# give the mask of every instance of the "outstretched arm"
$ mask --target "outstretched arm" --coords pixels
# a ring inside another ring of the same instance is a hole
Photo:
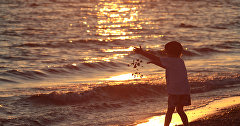
[[[152,61],[148,63],[152,63],[158,66],[165,68],[162,64],[159,57],[156,56],[143,50],[140,45],[140,48],[135,48],[134,51],[135,52],[142,55],[151,60]]]

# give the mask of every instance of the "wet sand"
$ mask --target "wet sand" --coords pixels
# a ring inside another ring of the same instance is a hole
[[[240,96],[236,96],[234,97],[226,98],[218,100],[216,100],[203,107],[198,108],[193,110],[186,111],[191,126],[239,126],[240,124],[240,118],[239,120],[240,114]],[[162,116],[155,116],[135,124],[137,126],[163,126],[164,124],[165,115],[160,115]],[[172,119],[170,126],[181,125],[182,125],[182,121],[177,113],[174,113]]]
[[[191,121],[190,126],[239,126],[240,124],[240,104],[224,109],[222,109],[221,112],[216,113],[214,114],[200,119],[192,122]]]

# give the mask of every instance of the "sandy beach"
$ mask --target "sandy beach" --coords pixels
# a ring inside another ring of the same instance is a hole
[[[240,123],[239,124],[240,119],[238,118],[240,114],[240,96],[234,96],[236,97],[225,98],[217,100],[208,104],[208,105],[195,109],[186,111],[191,126],[227,126],[225,125],[232,126],[238,126]],[[155,116],[148,119],[144,121],[140,121],[142,122],[135,125],[139,126],[163,126],[164,124],[165,115],[160,115],[162,116]],[[182,126],[182,123],[180,118],[177,113],[174,113],[172,119],[170,126]]]
[[[239,126],[240,124],[240,104],[236,105],[229,107],[225,109],[222,109],[221,111],[214,114],[200,119],[192,122],[189,124],[192,126]]]

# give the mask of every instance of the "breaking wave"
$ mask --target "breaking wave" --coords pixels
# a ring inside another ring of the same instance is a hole
[[[30,96],[28,99],[35,102],[50,104],[64,105],[69,104],[77,104],[88,103],[99,102],[108,103],[108,101],[132,101],[136,99],[157,98],[167,96],[166,85],[162,84],[150,84],[146,82],[145,83],[131,84],[110,85],[104,86],[95,87],[89,90],[84,91],[80,92],[58,92],[54,91],[48,94],[38,94]],[[237,85],[239,85],[240,81],[240,75],[235,75],[237,76],[226,78],[217,78],[213,80],[199,81],[190,82],[191,88],[191,93],[199,93],[211,91],[216,89],[225,88],[231,88]]]
[[[44,103],[57,104],[77,104],[89,102],[100,101],[106,101],[111,100],[109,101],[128,100],[133,99],[141,97],[148,97],[161,96],[166,95],[165,86],[163,85],[158,85],[138,84],[131,84],[127,85],[118,85],[110,86],[96,87],[91,90],[86,91],[82,92],[70,92],[64,93],[58,92],[54,92],[47,94],[40,94],[34,95],[28,98],[36,102]]]

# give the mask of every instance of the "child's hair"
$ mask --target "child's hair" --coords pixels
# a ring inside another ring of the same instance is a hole
[[[180,43],[176,41],[173,41],[169,42],[165,45],[165,49],[166,53],[172,56],[179,57],[181,56],[183,49],[182,45]]]

